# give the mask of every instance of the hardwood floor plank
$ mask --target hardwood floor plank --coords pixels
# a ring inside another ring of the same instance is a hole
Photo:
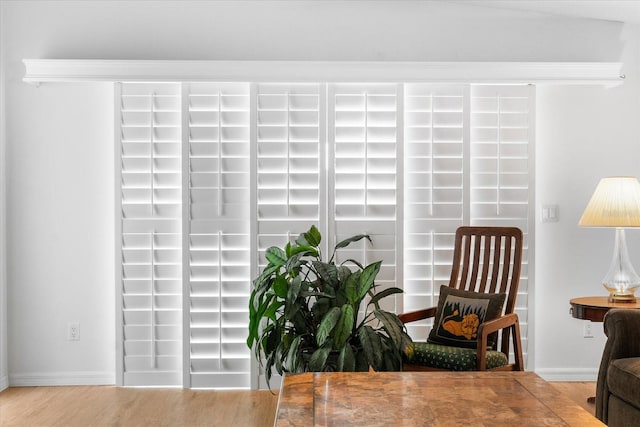
[[[274,394],[267,391],[222,391],[167,389],[148,389],[87,386],[71,387],[28,387],[10,388],[0,393],[0,426],[104,426],[108,425],[131,426],[200,426],[265,427],[273,425],[277,403],[277,389]],[[586,398],[595,394],[595,382],[552,382],[553,386],[591,413],[595,413],[595,406],[587,403]]]
[[[223,391],[168,389],[140,389],[109,387],[81,386],[79,387],[32,387],[10,388],[0,393],[0,426],[100,426],[104,425],[167,426],[273,426],[278,396],[268,391]]]
[[[595,396],[596,390],[596,382],[550,382],[556,389],[566,395],[581,406],[590,413],[595,416],[595,404],[587,403],[587,397]]]

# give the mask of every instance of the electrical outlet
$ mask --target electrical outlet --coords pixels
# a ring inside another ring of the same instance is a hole
[[[70,341],[79,341],[80,339],[80,331],[79,322],[72,322],[68,323],[67,339]]]
[[[584,321],[583,328],[583,337],[586,338],[592,338],[594,337],[592,329],[592,322],[590,321]]]

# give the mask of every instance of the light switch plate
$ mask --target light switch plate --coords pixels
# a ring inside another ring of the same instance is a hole
[[[552,222],[558,222],[559,218],[558,211],[558,205],[554,204],[548,205],[542,205],[541,217],[543,223]]]

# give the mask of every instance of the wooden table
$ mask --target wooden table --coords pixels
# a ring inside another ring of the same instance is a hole
[[[640,302],[636,301],[637,302],[610,302],[606,296],[600,297],[585,297],[575,298],[570,300],[571,308],[571,315],[575,318],[585,320],[589,320],[593,322],[602,322],[606,313],[613,308],[619,308],[640,309]]]
[[[341,373],[322,373],[286,374],[281,388],[275,427],[304,426],[447,426],[471,425],[512,426],[603,426],[601,422],[552,386],[532,372],[397,372]]]

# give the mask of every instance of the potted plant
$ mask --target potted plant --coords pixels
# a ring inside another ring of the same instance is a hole
[[[372,240],[368,235],[356,235],[342,241],[336,245],[328,262],[323,262],[320,249],[321,233],[314,226],[298,237],[294,244],[288,243],[284,248],[270,247],[266,252],[267,265],[255,280],[249,303],[250,319],[247,345],[253,349],[264,370],[268,384],[274,367],[279,374],[286,372],[327,371],[366,371],[371,368],[377,371],[401,370],[403,355],[410,356],[414,345],[397,315],[381,309],[379,303],[384,297],[403,292],[395,286],[376,292],[375,278],[381,267],[381,261],[364,266],[351,258],[337,266],[335,262],[337,250],[362,239]],[[367,296],[371,297],[362,308]],[[358,315],[361,308],[365,314]]]

